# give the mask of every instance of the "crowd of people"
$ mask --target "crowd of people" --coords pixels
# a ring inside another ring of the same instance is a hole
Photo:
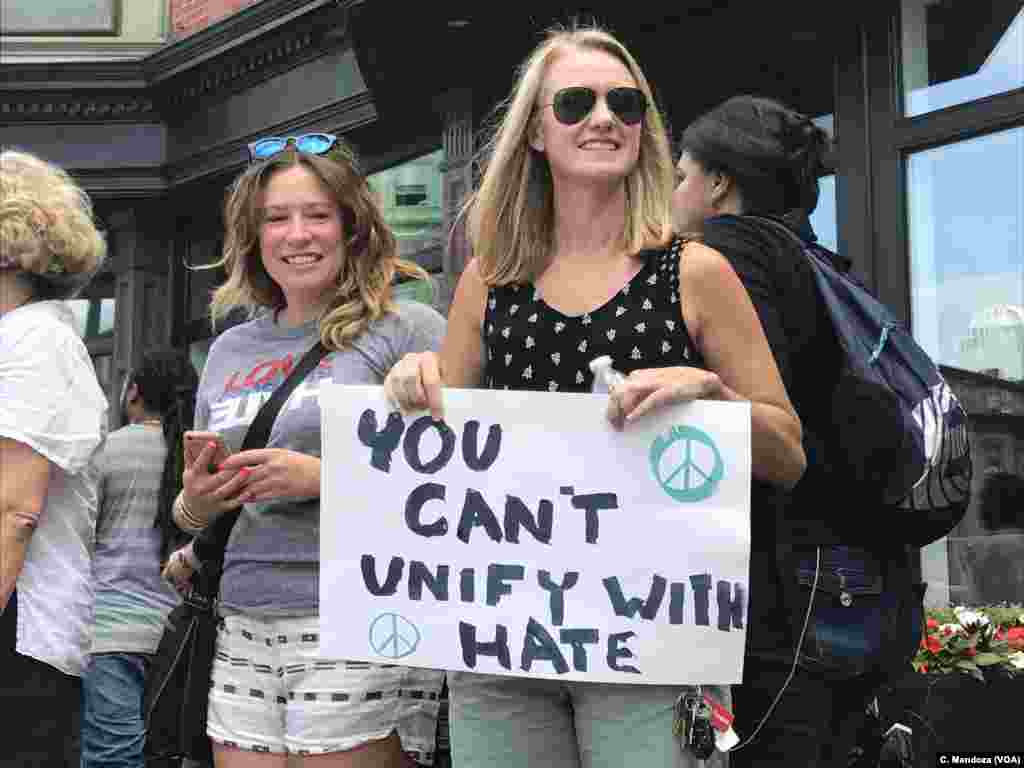
[[[97,270],[106,251],[85,195],[64,171],[22,152],[0,153],[0,669],[3,701],[29,725],[0,738],[0,764],[71,766],[137,768],[144,764],[143,690],[164,623],[198,562],[191,542],[231,510],[239,513],[225,551],[207,725],[218,768],[282,768],[289,754],[310,765],[395,767],[432,763],[443,672],[326,658],[320,650],[319,539],[322,434],[317,392],[321,382],[382,385],[397,405],[443,418],[444,387],[591,392],[590,359],[608,354],[626,379],[609,394],[607,419],[620,430],[649,410],[696,399],[748,402],[752,429],[751,596],[742,685],[695,678],[690,686],[607,684],[449,672],[453,765],[546,767],[844,766],[849,746],[843,723],[862,709],[871,685],[832,685],[811,666],[795,663],[800,609],[786,601],[794,554],[832,542],[812,498],[828,461],[812,425],[828,421],[829,377],[839,354],[808,267],[790,241],[756,217],[773,217],[807,240],[829,136],[805,116],[767,98],[734,97],[692,123],[681,135],[678,160],[648,82],[634,56],[605,30],[583,27],[552,31],[525,61],[480,159],[481,177],[455,228],[471,254],[445,321],[432,307],[391,297],[395,277],[427,279],[421,268],[403,260],[357,160],[341,139],[324,133],[253,143],[250,164],[231,186],[225,206],[224,282],[209,308],[215,324],[240,307],[251,317],[217,336],[199,378],[185,354],[153,350],[126,377],[120,402],[122,427],[107,436],[107,402],[66,306]],[[698,686],[735,713],[740,748],[701,757],[678,738],[678,701]],[[254,415],[295,363],[319,341],[328,352],[277,416],[265,448],[239,450]],[[184,448],[189,431],[219,435],[191,454]]]

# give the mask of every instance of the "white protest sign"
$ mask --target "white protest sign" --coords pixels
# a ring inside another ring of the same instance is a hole
[[[324,656],[441,669],[589,681],[664,684],[740,682],[745,636],[750,533],[750,408],[746,403],[699,402],[665,408],[616,432],[605,420],[606,395],[445,389],[445,422],[436,424],[427,414],[400,415],[387,404],[382,388],[325,384],[320,392],[323,426],[320,595],[321,647]]]

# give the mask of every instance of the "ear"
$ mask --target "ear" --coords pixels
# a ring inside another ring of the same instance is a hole
[[[528,142],[531,148],[540,153],[544,152],[545,146],[543,134],[543,121],[537,114],[531,117],[527,128]]]
[[[729,197],[735,186],[733,179],[729,176],[721,172],[715,172],[708,175],[709,185],[708,193],[712,207],[718,207]]]

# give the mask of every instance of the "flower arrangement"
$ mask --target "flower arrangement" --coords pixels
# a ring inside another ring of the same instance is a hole
[[[927,610],[926,623],[920,646],[912,663],[916,671],[936,673],[962,672],[984,681],[983,668],[1001,669],[1011,674],[1024,671],[1024,609],[1020,606],[996,606],[973,609],[959,607]]]

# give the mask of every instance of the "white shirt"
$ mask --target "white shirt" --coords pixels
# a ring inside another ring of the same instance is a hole
[[[98,474],[94,459],[106,436],[108,402],[98,383],[89,354],[74,329],[71,311],[60,301],[35,302],[6,313],[0,320],[0,436],[26,444],[53,464],[44,509],[28,547],[24,568],[17,580],[17,651],[50,665],[69,675],[80,676],[88,648],[87,626],[92,614],[91,556],[97,513],[97,488]]]

